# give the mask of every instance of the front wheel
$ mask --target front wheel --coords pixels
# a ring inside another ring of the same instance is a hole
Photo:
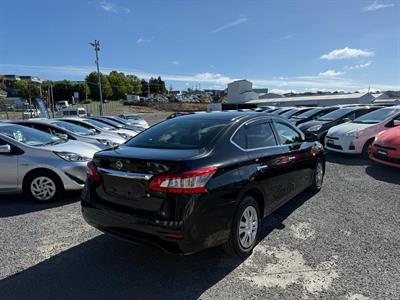
[[[38,202],[42,203],[46,203],[51,202],[57,199],[60,194],[62,189],[62,185],[58,177],[49,172],[45,171],[40,171],[30,174],[26,179],[24,185],[24,193],[31,199]]]
[[[370,148],[373,142],[373,139],[372,139],[368,141],[367,141],[363,147],[362,152],[362,158],[367,159],[369,159],[369,154]]]
[[[309,187],[310,191],[316,193],[320,191],[322,187],[324,176],[324,166],[323,162],[319,159],[314,170],[313,179],[312,185]]]
[[[227,243],[223,245],[223,249],[230,255],[242,258],[249,256],[257,243],[261,227],[261,219],[259,206],[256,200],[250,196],[246,196],[240,203],[233,221],[230,238]]]

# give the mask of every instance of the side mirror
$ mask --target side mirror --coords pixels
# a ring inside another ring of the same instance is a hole
[[[11,148],[10,145],[6,144],[7,145],[0,145],[0,153],[6,154],[11,152]]]
[[[400,126],[400,120],[393,120],[393,125],[394,127],[399,126]]]

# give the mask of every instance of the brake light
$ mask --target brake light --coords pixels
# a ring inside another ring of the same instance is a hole
[[[91,161],[90,160],[87,164],[87,177],[90,181],[95,182],[100,181],[100,173],[99,173],[97,168],[95,164]]]
[[[149,187],[152,191],[173,193],[180,194],[195,194],[207,192],[205,186],[214,173],[217,171],[217,167],[208,167],[202,169],[172,174],[155,176],[150,183]]]

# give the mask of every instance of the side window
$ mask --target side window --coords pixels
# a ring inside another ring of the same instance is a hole
[[[359,110],[355,112],[355,118],[351,119],[354,120],[356,118],[361,116],[367,113],[372,111],[373,110],[369,111],[364,109],[363,110]]]
[[[351,120],[354,120],[356,117],[356,112],[355,112],[351,114],[346,117],[347,118]],[[360,114],[360,111],[359,112]]]
[[[303,141],[302,140],[301,135],[296,131],[292,128],[285,124],[277,122],[274,122],[275,126],[279,136],[282,144],[291,144],[299,142]]]
[[[0,145],[6,145],[7,144],[4,140],[0,139]]]
[[[257,124],[251,125],[247,127],[246,133],[247,139],[247,149],[254,149],[266,147],[275,146],[277,145],[274,134],[271,127],[269,123],[259,123]]]
[[[233,142],[237,145],[244,149],[246,149],[246,132],[244,128],[244,126],[241,126],[237,132],[235,134],[232,139]]]

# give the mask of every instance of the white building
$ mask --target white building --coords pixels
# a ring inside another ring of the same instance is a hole
[[[232,104],[236,104],[245,103],[251,100],[258,99],[258,93],[254,92],[252,87],[252,83],[250,81],[244,80],[237,80],[239,81],[235,81],[228,84],[228,97],[227,102]]]

